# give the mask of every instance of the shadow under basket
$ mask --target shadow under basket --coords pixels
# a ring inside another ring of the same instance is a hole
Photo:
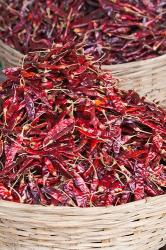
[[[93,207],[89,208],[51,207],[43,207],[39,205],[27,205],[4,201],[0,201],[0,249],[5,250],[49,250],[53,249],[60,250],[91,250],[95,249],[110,250],[157,250],[166,244],[166,195],[161,196],[155,197],[115,207]]]

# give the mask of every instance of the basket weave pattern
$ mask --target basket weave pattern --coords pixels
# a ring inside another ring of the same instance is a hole
[[[24,55],[14,49],[10,47],[0,40],[0,62],[1,62],[3,66],[8,67],[21,66],[21,63],[23,59]]]
[[[17,204],[10,202],[0,202],[0,249],[7,250],[44,250],[49,249],[62,250],[91,250],[95,249],[114,250],[156,250],[165,245],[166,241],[166,195],[163,196],[152,198],[115,207],[101,207],[83,208],[50,207],[34,206],[21,204]]]
[[[133,89],[138,92],[141,96],[147,96],[148,100],[153,101],[158,101],[159,105],[166,106],[166,55],[162,55],[164,56],[156,57],[156,58],[143,61],[133,62],[124,64],[114,65],[109,66],[105,65],[102,68],[107,71],[111,71],[114,75],[122,79],[119,84],[120,88],[125,89],[123,90]]]

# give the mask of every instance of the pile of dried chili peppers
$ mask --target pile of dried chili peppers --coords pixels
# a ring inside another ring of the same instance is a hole
[[[95,68],[92,61],[88,61],[81,50],[75,49],[73,45],[67,44],[63,46],[54,46],[51,50],[30,54],[22,68],[11,68],[4,70],[7,80],[1,84],[0,95],[0,199],[31,204],[36,204],[62,206],[76,206],[83,207],[117,205],[139,200],[151,196],[160,195],[166,193],[166,111],[152,103],[148,102],[133,91],[124,92],[115,87],[116,82],[110,74],[106,74]]]
[[[98,60],[105,64],[115,64],[152,58],[166,53],[166,0],[86,0],[34,0],[23,1],[21,0],[0,0],[0,35],[2,40],[6,43],[24,54],[32,50],[47,48],[51,46],[53,42],[61,42],[65,43],[72,40],[83,45],[85,53],[91,54]]]

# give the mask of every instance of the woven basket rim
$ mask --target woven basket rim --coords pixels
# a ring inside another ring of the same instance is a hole
[[[123,204],[117,206],[113,206],[87,207],[83,208],[79,207],[57,206],[47,205],[49,206],[36,205],[19,203],[10,201],[6,201],[2,200],[0,202],[0,208],[2,207],[6,207],[14,209],[23,209],[31,211],[35,210],[42,211],[59,211],[63,210],[64,212],[68,212],[72,211],[73,212],[77,211],[81,212],[85,211],[87,214],[87,211],[94,212],[92,211],[105,212],[118,210],[122,210],[124,209],[129,212],[131,210],[133,210],[133,207],[136,207],[152,203],[158,202],[160,200],[164,200],[166,203],[166,194],[162,194],[164,195],[161,195],[153,197],[148,197],[145,199],[140,200],[138,201],[134,201],[129,203]]]

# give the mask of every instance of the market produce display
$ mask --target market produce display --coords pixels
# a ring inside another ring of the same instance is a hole
[[[166,193],[166,111],[140,97],[132,90],[127,92],[121,91],[115,86],[116,80],[109,74],[104,73],[93,66],[93,62],[84,56],[82,49],[77,49],[70,43],[63,46],[57,45],[50,50],[29,54],[22,68],[9,68],[4,70],[7,80],[1,84],[0,93],[0,107],[1,111],[0,122],[0,199],[23,203],[62,206],[77,206],[81,207],[118,205],[142,199],[151,196],[160,195]]]
[[[115,64],[152,58],[166,53],[166,1],[164,0],[90,0],[36,0],[30,0],[26,1],[18,0],[0,0],[0,35],[2,40],[8,45],[25,54],[30,51],[51,47],[53,43],[65,43],[72,40],[84,47],[85,53],[93,55],[96,59],[105,64]]]

